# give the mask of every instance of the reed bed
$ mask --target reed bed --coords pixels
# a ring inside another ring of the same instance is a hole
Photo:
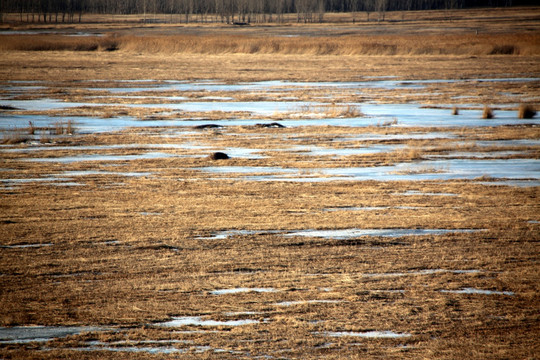
[[[275,37],[219,34],[211,35],[155,35],[141,36],[129,35],[115,36],[114,34],[102,37],[92,36],[30,35],[5,35],[0,46],[0,51],[113,51],[118,50],[131,53],[175,53],[198,54],[263,54],[308,55],[536,55],[540,54],[540,34],[517,34],[496,34],[476,35],[472,34],[450,35],[386,35],[360,36],[356,35],[336,37],[323,36],[319,37],[300,36],[296,37]]]

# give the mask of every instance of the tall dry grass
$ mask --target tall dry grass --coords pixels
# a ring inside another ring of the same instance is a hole
[[[512,47],[512,52],[504,52],[505,55],[534,54],[540,54],[540,35],[527,35],[514,34],[497,36],[491,35],[480,36],[472,35],[424,36],[401,35],[393,36],[387,35],[366,37],[362,36],[322,37],[259,37],[235,35],[222,35],[204,36],[188,35],[166,36],[147,36],[143,37],[127,36],[118,39],[120,49],[125,51],[144,52],[158,52],[216,54],[231,53],[252,54],[256,53],[271,54],[344,55],[479,55],[501,54],[498,48]]]
[[[107,36],[103,37],[93,36],[69,36],[40,34],[42,35],[9,35],[3,36],[0,45],[0,51],[110,51],[119,49],[115,36]]]
[[[257,36],[216,34],[214,35],[155,35],[141,36],[127,35],[121,36],[109,35],[104,37],[48,35],[10,35],[2,36],[0,51],[112,51],[116,50],[141,53],[178,53],[201,54],[294,54],[317,55],[535,55],[540,54],[540,34],[516,34],[482,35],[467,34],[451,35],[386,35],[364,36],[352,35],[337,37],[313,37],[303,36],[297,37]]]

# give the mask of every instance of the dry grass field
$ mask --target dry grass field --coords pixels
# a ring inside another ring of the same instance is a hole
[[[354,25],[338,14],[326,14],[326,24],[257,24],[239,28],[217,24],[140,24],[136,18],[99,18],[84,24],[12,24],[0,38],[0,324],[0,359],[114,358],[289,359],[462,359],[536,359],[540,352],[540,266],[539,119],[517,120],[540,106],[540,8],[388,13],[386,22],[366,22],[360,13]],[[208,156],[217,150],[230,154],[228,160],[213,160]],[[485,105],[493,110],[493,119],[481,119]],[[124,120],[130,127],[107,128]],[[434,125],[414,122],[426,116]]]

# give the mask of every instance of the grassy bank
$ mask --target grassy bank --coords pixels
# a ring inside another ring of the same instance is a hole
[[[477,35],[473,34],[449,35],[393,35],[325,37],[279,37],[232,35],[156,35],[144,36],[126,35],[120,36],[110,35],[102,37],[94,36],[29,35],[5,35],[0,45],[0,51],[120,51],[136,53],[177,53],[200,54],[284,54],[307,55],[513,55],[540,55],[540,34],[519,34]]]

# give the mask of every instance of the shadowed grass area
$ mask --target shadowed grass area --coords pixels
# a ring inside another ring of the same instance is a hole
[[[533,118],[536,114],[537,113],[533,106],[526,104],[521,104],[518,109],[518,118],[523,119],[529,119]]]

